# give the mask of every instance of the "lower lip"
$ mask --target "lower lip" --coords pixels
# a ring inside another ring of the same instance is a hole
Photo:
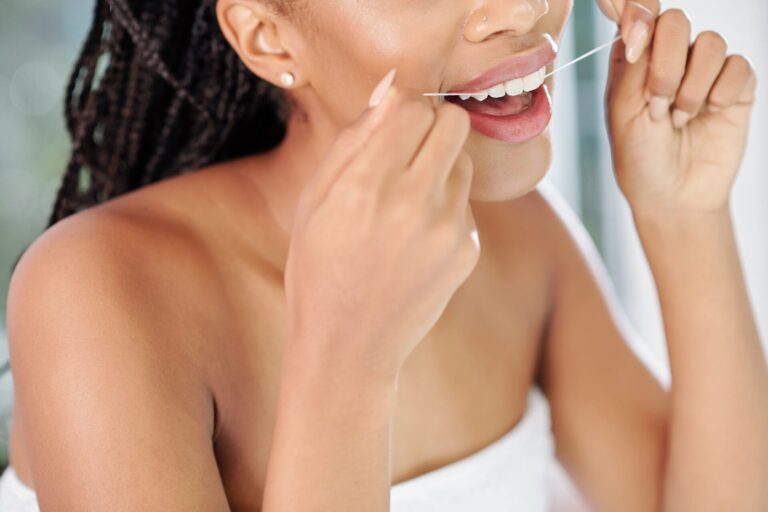
[[[472,129],[477,131],[491,138],[508,143],[517,144],[533,139],[545,130],[549,124],[552,116],[552,101],[546,84],[542,84],[539,88],[532,92],[531,103],[528,108],[517,114],[505,116],[496,116],[469,111]]]

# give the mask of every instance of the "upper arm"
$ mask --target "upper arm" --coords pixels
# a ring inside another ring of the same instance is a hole
[[[551,403],[553,430],[556,440],[558,458],[591,504],[599,511],[649,511],[658,509],[663,478],[668,418],[668,397],[660,383],[630,348],[630,341],[636,334],[621,310],[602,261],[588,233],[578,218],[554,189],[541,186],[543,209],[551,217],[553,252],[556,256],[557,271],[554,302],[549,321],[541,374],[542,385]]]
[[[213,452],[209,421],[210,400],[204,388],[176,357],[168,357],[172,331],[164,322],[165,308],[148,309],[152,293],[138,270],[142,266],[97,232],[84,230],[65,220],[50,229],[25,252],[13,275],[8,298],[9,345],[14,381],[14,416],[22,418],[24,447],[41,510],[64,511],[151,511],[229,510]]]

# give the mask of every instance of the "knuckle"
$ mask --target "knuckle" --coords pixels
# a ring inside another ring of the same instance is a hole
[[[745,56],[738,54],[727,57],[730,63],[734,70],[741,74],[747,75],[753,72],[753,67],[751,63]]]
[[[468,112],[461,107],[452,103],[446,102],[437,107],[436,117],[437,115],[436,124],[443,124],[453,130],[465,137],[469,134],[470,128],[470,118]]]
[[[659,19],[659,24],[663,25],[666,28],[674,30],[676,29],[681,30],[686,30],[690,29],[691,23],[690,17],[688,15],[684,10],[677,8],[673,8],[664,12]]]
[[[405,100],[400,109],[400,113],[404,116],[406,121],[417,123],[434,123],[436,114],[433,108],[425,102],[411,99],[412,100]]]
[[[348,147],[352,145],[357,137],[357,131],[355,125],[348,125],[341,128],[337,133],[334,143],[336,146],[343,147]]]
[[[462,265],[471,270],[475,265],[479,258],[481,250],[479,245],[473,239],[471,235],[467,233],[465,238],[462,243],[460,249],[460,258]]]
[[[698,106],[702,103],[703,99],[699,99],[695,96],[690,93],[683,91],[679,93],[674,102],[674,107],[681,110],[691,113],[698,110]]]
[[[364,179],[357,179],[352,183],[337,190],[340,197],[341,205],[345,211],[351,214],[358,214],[368,210],[371,202],[371,194],[370,189],[366,186]]]
[[[456,104],[447,101],[438,106],[438,111],[443,115],[448,116],[449,119],[456,122],[469,121],[469,115],[467,111],[463,108]]]
[[[362,144],[363,135],[354,126],[349,126],[340,129],[333,141],[329,153],[340,154],[353,154],[359,151]]]
[[[447,253],[454,249],[457,243],[456,225],[452,217],[441,216],[437,221],[433,229],[434,242],[441,252]]]
[[[715,55],[720,55],[725,54],[727,47],[727,42],[722,35],[715,31],[709,30],[700,33],[697,37],[695,45],[703,47],[704,50]]]
[[[390,217],[396,226],[406,226],[410,221],[411,223],[415,213],[414,210],[414,205],[409,201],[405,200],[405,198],[395,198],[387,207],[387,211],[391,217]]]
[[[649,87],[654,93],[670,97],[675,96],[678,89],[679,79],[683,76],[674,65],[659,65],[650,69],[649,76]]]

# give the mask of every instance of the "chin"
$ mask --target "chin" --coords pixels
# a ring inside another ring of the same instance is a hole
[[[469,198],[474,201],[487,202],[505,202],[521,197],[533,190],[546,174],[550,167],[552,159],[551,134],[548,128],[532,139],[520,144],[508,144],[487,137],[475,131],[471,132],[466,144],[466,150],[472,159],[474,167],[473,178]]]

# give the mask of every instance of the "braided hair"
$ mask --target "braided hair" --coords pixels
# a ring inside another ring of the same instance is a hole
[[[281,89],[258,77],[249,70],[223,36],[215,15],[216,0],[96,0],[92,25],[67,84],[64,108],[67,129],[72,139],[72,150],[48,223],[49,227],[70,214],[161,179],[220,161],[269,149],[280,143],[285,135],[287,119],[295,106]],[[286,16],[293,13],[293,0],[263,0],[273,11]]]
[[[75,64],[66,88],[64,110],[66,125],[72,141],[72,149],[47,227],[74,213],[150,183],[213,163],[270,149],[280,143],[285,136],[287,120],[297,106],[283,90],[258,77],[247,68],[222,34],[215,13],[216,0],[95,0],[92,25]],[[275,13],[291,18],[307,30],[304,17],[297,17],[298,6],[306,7],[306,0],[260,0]],[[7,359],[0,367],[0,378],[11,369]],[[21,258],[23,251],[12,266],[13,271]]]

